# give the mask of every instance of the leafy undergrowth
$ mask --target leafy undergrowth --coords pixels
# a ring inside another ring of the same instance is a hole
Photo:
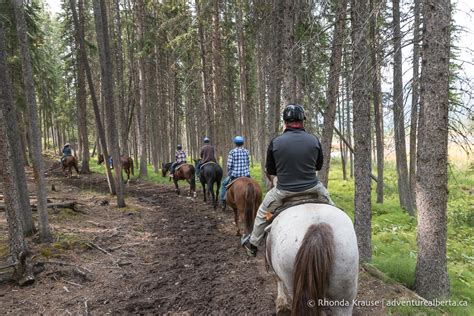
[[[373,182],[372,207],[372,229],[373,255],[372,264],[392,279],[412,289],[414,284],[417,253],[416,238],[417,221],[399,206],[396,170],[393,163],[386,162],[384,173],[385,188],[383,205],[376,203],[376,187]],[[472,268],[474,261],[474,210],[474,167],[470,166],[457,167],[451,164],[449,168],[448,232],[448,268],[451,286],[451,301],[468,301],[468,307],[443,306],[442,310],[453,315],[474,315],[474,272]],[[348,213],[352,220],[354,215],[354,183],[352,178],[343,181],[341,161],[334,158],[331,163],[329,189],[332,198],[337,205]],[[420,306],[398,306],[387,308],[391,312],[396,314],[425,313],[443,313],[439,310],[433,310]],[[148,179],[157,183],[172,185],[168,177],[162,177],[161,172],[155,173],[151,164],[148,168]],[[251,169],[251,176],[258,180],[265,192],[265,188],[261,175],[261,169],[259,164],[255,164]],[[91,163],[91,169],[96,172],[104,173],[104,167]],[[132,179],[138,178],[138,168]]]

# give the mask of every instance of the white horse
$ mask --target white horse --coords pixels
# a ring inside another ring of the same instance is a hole
[[[333,206],[324,204],[303,204],[289,208],[277,216],[272,223],[266,242],[266,251],[267,261],[277,275],[278,295],[276,301],[277,314],[289,313],[290,308],[293,315],[319,315],[324,311],[328,311],[332,315],[351,315],[357,291],[359,257],[356,236],[351,219],[341,210]]]

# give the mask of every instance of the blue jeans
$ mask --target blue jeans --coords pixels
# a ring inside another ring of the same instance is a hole
[[[198,179],[199,179],[200,175],[200,170],[201,164],[200,160],[196,163],[195,174]]]
[[[227,176],[222,183],[220,195],[220,200],[223,202],[225,202],[226,187],[229,183],[235,179],[234,177]]]

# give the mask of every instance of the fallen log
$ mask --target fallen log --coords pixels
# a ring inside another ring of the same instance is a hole
[[[77,212],[84,213],[85,213],[80,207],[80,203],[73,201],[68,201],[70,202],[49,203],[47,204],[47,208],[66,208],[71,209]],[[37,205],[35,204],[31,204],[30,206],[33,211],[37,211]],[[0,212],[5,211],[5,206],[4,204],[0,204]]]

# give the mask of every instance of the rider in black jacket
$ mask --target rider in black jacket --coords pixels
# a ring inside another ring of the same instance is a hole
[[[285,109],[283,113],[283,119],[285,123],[285,131],[270,142],[267,152],[266,169],[267,174],[277,176],[278,178],[277,186],[273,188],[268,192],[259,208],[255,221],[252,234],[246,238],[243,244],[249,256],[255,256],[257,251],[257,247],[263,239],[265,234],[264,229],[268,225],[267,218],[267,213],[273,213],[282,203],[283,199],[299,193],[304,192],[309,194],[314,193],[327,200],[327,203],[334,205],[327,190],[318,179],[315,172],[321,169],[323,162],[323,156],[320,142],[315,136],[306,132],[303,123],[305,119],[304,110],[302,106],[294,104],[290,104]]]

